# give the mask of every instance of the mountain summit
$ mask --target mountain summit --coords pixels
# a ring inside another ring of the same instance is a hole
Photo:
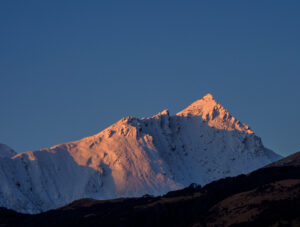
[[[211,94],[206,94],[203,98],[196,101],[190,105],[185,109],[176,114],[177,116],[192,117],[201,117],[203,121],[206,121],[210,127],[213,127],[217,129],[227,130],[231,131],[236,130],[247,133],[252,134],[253,132],[247,125],[243,124],[230,115],[230,113],[220,104],[215,100]]]
[[[264,147],[260,139],[245,125],[234,118],[219,104],[208,94],[172,117],[167,109],[152,117],[142,119],[131,117],[124,118],[97,134],[77,141],[61,144],[50,148],[32,152],[25,152],[10,158],[0,158],[0,205],[18,211],[30,213],[36,213],[58,207],[80,198],[110,199],[120,197],[134,197],[146,194],[158,195],[187,186],[192,183],[205,184],[217,179],[249,172],[279,159],[281,157]]]
[[[181,115],[188,116],[186,115],[195,116],[205,115],[211,113],[220,109],[225,109],[219,104],[218,104],[211,94],[207,94],[202,98],[194,102],[186,108],[177,114],[177,115]]]

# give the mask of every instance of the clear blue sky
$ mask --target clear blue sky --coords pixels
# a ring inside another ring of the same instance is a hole
[[[125,116],[150,116],[166,108],[174,114],[207,93],[212,93],[216,99],[237,118],[250,126],[262,139],[266,146],[283,155],[287,155],[300,150],[300,1],[112,1],[63,1],[0,1],[0,142],[7,144],[19,152],[35,150],[95,134]]]

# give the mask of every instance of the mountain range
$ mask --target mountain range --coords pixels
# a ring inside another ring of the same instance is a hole
[[[221,178],[247,173],[280,159],[279,155],[264,147],[261,140],[249,127],[235,118],[209,94],[203,97],[175,115],[170,115],[167,109],[151,117],[143,118],[128,117],[124,118],[97,134],[77,141],[64,143],[45,149],[17,154],[5,144],[0,145],[0,206],[24,213],[38,213],[63,206],[75,200],[83,198],[90,198],[99,200],[123,197],[138,197],[146,194],[158,196],[173,190],[181,189],[193,183],[204,185]]]

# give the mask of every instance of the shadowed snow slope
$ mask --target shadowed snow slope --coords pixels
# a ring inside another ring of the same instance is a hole
[[[9,158],[12,157],[17,154],[14,150],[7,146],[8,145],[2,144],[0,142],[0,158],[4,158],[5,157]]]
[[[109,199],[119,197],[130,197],[148,194],[158,195],[187,186],[193,182],[203,185],[220,178],[249,172],[281,158],[280,156],[264,147],[259,137],[255,136],[248,126],[241,123],[232,116],[208,94],[174,116],[170,116],[168,111],[166,110],[150,118],[144,118],[140,119],[131,117],[124,118],[98,134],[73,142],[66,143],[38,151],[22,153],[11,158],[6,157],[0,158],[0,207],[7,207],[21,212],[36,213],[58,207],[80,198]]]

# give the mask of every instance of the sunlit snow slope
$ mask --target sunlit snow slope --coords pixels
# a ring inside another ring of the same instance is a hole
[[[147,194],[157,195],[187,186],[191,183],[206,184],[216,179],[248,172],[263,166],[282,157],[263,147],[261,139],[254,134],[247,125],[242,124],[232,116],[208,94],[174,116],[170,116],[168,111],[166,110],[150,118],[144,118],[140,119],[131,117],[124,118],[98,134],[73,142],[66,143],[38,151],[22,153],[11,158],[0,151],[0,206],[10,208],[22,212],[35,213],[58,207],[80,198],[108,199],[117,197],[140,196]]]

